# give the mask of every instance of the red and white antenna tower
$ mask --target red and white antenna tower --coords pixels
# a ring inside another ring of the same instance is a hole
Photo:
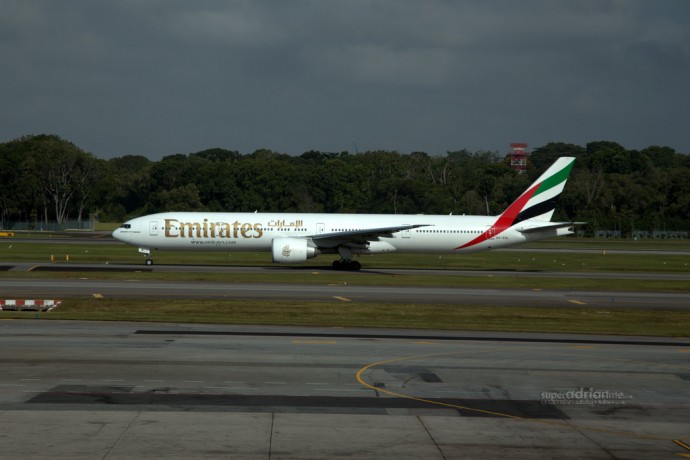
[[[512,169],[516,171],[520,174],[525,174],[527,167],[527,160],[528,154],[526,150],[529,144],[525,143],[511,143],[510,146],[511,149],[507,156],[510,158],[510,164]]]

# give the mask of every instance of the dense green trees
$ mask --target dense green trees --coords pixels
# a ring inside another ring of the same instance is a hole
[[[28,220],[49,220],[49,216],[60,224],[65,222],[70,212],[80,220],[83,216],[84,212],[93,205],[92,195],[101,170],[95,158],[69,142],[63,140],[56,136],[41,135],[39,136],[27,136],[8,143],[0,144],[0,213],[3,221],[15,217]]]
[[[246,155],[223,149],[211,149],[185,155],[175,154],[154,162],[140,156],[125,156],[108,160],[97,159],[69,142],[52,135],[24,136],[0,145],[0,220],[5,227],[12,221],[64,221],[67,217],[78,220],[90,214],[104,221],[122,221],[129,217],[166,210],[350,212],[359,213],[498,214],[513,200],[557,157],[566,155],[579,157],[557,212],[557,218],[590,222],[586,228],[590,234],[597,229],[618,230],[629,236],[635,231],[675,230],[690,231],[690,157],[667,147],[652,146],[640,151],[628,150],[613,141],[592,142],[583,147],[564,143],[551,143],[533,150],[526,174],[520,175],[511,169],[504,155],[485,151],[472,152],[465,150],[449,152],[444,156],[432,156],[422,152],[407,154],[389,151],[372,151],[355,154],[310,151],[296,157],[262,149]]]

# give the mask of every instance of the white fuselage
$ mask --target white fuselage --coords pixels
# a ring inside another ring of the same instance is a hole
[[[525,234],[511,228],[468,248],[459,248],[476,238],[492,226],[496,220],[497,216],[463,216],[356,214],[264,213],[168,212],[149,215],[131,220],[112,234],[119,240],[149,250],[183,250],[270,251],[274,238],[312,238],[321,235],[334,235],[365,229],[418,225],[422,227],[403,230],[380,236],[358,248],[356,244],[352,246],[352,253],[365,254],[391,252],[414,253],[468,253],[520,244],[566,233],[552,229],[541,232]],[[321,247],[321,253],[330,253],[327,247]]]

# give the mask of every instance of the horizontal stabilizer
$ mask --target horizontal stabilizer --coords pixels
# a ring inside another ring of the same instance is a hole
[[[534,222],[525,222],[526,225],[514,227],[516,228],[514,229],[522,233],[535,233],[554,229],[565,228],[578,225],[583,225],[587,222],[546,222],[543,224],[539,224],[535,225]]]

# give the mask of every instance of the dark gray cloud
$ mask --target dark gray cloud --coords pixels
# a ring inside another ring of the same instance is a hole
[[[690,153],[690,140],[685,132],[690,124],[690,3],[685,0],[646,1],[618,0],[432,1],[393,0],[385,1],[266,1],[0,0],[0,101],[0,142],[31,133],[56,133],[103,158],[138,153],[156,160],[163,155],[219,147],[248,152],[264,147],[296,155],[310,149],[329,151],[353,150],[353,139],[360,149],[423,150],[433,154],[465,148],[505,151],[510,142],[522,141],[536,147],[554,140],[582,144],[594,140],[614,140],[631,149],[662,144]]]

